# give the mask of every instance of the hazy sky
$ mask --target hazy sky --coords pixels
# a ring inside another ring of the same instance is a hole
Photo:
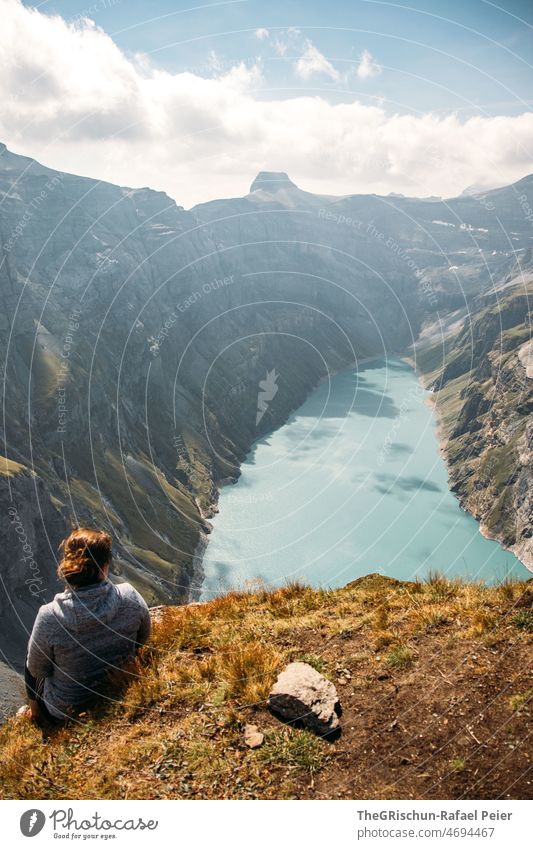
[[[0,46],[0,137],[12,150],[30,155],[54,167],[129,185],[148,185],[168,192],[184,207],[214,197],[244,194],[258,170],[284,170],[304,189],[339,194],[363,192],[454,195],[470,184],[493,185],[516,180],[533,170],[533,3],[514,0],[499,5],[482,0],[402,3],[367,0],[321,0],[199,3],[158,0],[55,0],[33,4],[0,0],[3,35]]]

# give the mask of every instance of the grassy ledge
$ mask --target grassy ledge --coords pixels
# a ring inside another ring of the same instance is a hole
[[[65,728],[47,733],[15,716],[0,731],[0,781],[4,798],[116,799],[209,798],[530,798],[532,773],[526,728],[532,716],[533,582],[509,582],[497,587],[461,583],[435,575],[425,582],[402,582],[372,574],[336,591],[322,591],[295,584],[270,592],[259,589],[229,594],[207,604],[156,609],[153,638],[120,694]],[[265,709],[265,699],[279,671],[291,660],[305,660],[336,683],[343,709],[341,738],[331,743],[278,721]],[[266,736],[262,747],[250,751],[244,744],[243,728],[248,721],[258,725]]]

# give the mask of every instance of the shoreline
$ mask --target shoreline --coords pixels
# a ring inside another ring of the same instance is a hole
[[[424,384],[424,373],[415,367],[415,361],[412,356],[408,355],[402,358],[411,365],[423,387],[429,394],[424,400],[432,409],[434,414],[436,425],[436,433],[438,449],[446,466],[448,474],[448,484],[450,479],[450,472],[451,466],[446,451],[446,447],[448,440],[443,439],[441,417],[437,402],[434,397],[434,393],[430,392]],[[481,534],[484,538],[498,543],[503,550],[512,553],[525,569],[533,575],[533,557],[530,563],[525,561],[521,555],[520,548],[520,543],[516,543],[512,546],[507,546],[495,535],[490,533],[481,519],[476,517],[465,505],[464,500],[459,493],[454,493],[449,485],[449,489],[456,498],[461,509],[473,518],[477,523]]]
[[[194,551],[192,559],[192,574],[187,593],[188,600],[185,604],[198,603],[202,593],[205,574],[203,566],[203,559],[209,540],[209,536],[205,531],[201,530],[199,539]]]

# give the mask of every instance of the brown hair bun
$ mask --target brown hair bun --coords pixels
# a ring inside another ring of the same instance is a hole
[[[96,529],[86,528],[77,528],[61,543],[60,550],[63,555],[58,567],[58,576],[69,585],[75,587],[89,586],[103,579],[102,569],[111,558],[112,539],[108,533]]]

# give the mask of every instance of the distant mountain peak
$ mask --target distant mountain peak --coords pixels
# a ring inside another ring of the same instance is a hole
[[[533,174],[528,174],[513,184],[514,186],[523,187],[527,186],[532,183],[533,183]]]
[[[290,179],[287,173],[283,172],[279,172],[261,171],[254,180],[250,187],[250,193],[259,189],[266,191],[275,191],[281,188],[288,188],[286,187],[299,188]]]
[[[481,185],[473,184],[468,186],[461,192],[460,197],[473,197],[477,195],[481,195],[486,193],[497,189],[503,187],[504,184]]]

